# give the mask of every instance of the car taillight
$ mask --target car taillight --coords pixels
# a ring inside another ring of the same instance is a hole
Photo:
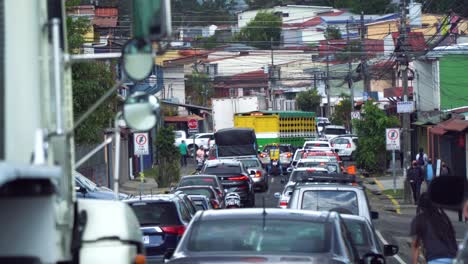
[[[261,172],[259,171],[258,170],[255,174],[255,178],[258,178],[262,176]]]
[[[228,180],[235,181],[244,181],[250,179],[246,176],[242,175],[241,176],[231,177],[228,178]]]
[[[212,199],[211,202],[214,209],[218,209],[219,208],[219,204],[217,200]]]
[[[284,201],[280,201],[280,206],[287,206],[288,204],[288,202]]]
[[[346,147],[347,148],[351,148],[351,144],[349,142]]]
[[[161,227],[161,228],[165,233],[169,234],[173,234],[181,236],[184,234],[185,230],[185,226],[164,226],[166,227]]]

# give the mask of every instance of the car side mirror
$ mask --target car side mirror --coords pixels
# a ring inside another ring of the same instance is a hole
[[[292,164],[292,166],[296,166],[297,165],[297,161],[293,161]]]
[[[382,254],[370,253],[368,253],[364,255],[360,261],[361,264],[374,263],[386,263],[384,256],[380,255]]]
[[[287,170],[288,173],[291,173],[293,169],[290,167],[288,167]]]
[[[392,256],[396,255],[399,251],[399,247],[395,245],[384,245],[384,256]]]
[[[375,211],[371,211],[371,219],[378,219],[379,217],[379,213]]]
[[[281,193],[277,192],[275,194],[274,192],[274,196],[277,200],[278,199],[281,197]]]
[[[81,192],[79,193],[85,194],[87,193],[87,189],[81,186],[76,186],[75,189],[76,192]]]

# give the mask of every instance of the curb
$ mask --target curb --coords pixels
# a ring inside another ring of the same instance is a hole
[[[392,203],[395,207],[396,208],[394,208],[397,214],[401,214],[400,205],[396,199],[391,195],[387,195],[389,194],[385,195]],[[375,182],[379,189],[383,192],[385,190],[381,182],[379,181],[374,177],[373,178],[374,182]]]

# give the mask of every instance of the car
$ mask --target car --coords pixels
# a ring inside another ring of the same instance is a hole
[[[319,168],[327,170],[328,173],[342,173],[341,166],[338,162],[329,161],[327,162],[319,160],[309,159],[302,159],[297,162],[296,168],[309,168],[314,169]]]
[[[255,202],[254,185],[253,181],[248,173],[240,161],[232,159],[219,159],[215,160],[210,160],[206,161],[201,171],[201,174],[205,174],[216,175],[220,180],[226,193],[230,192],[234,192],[238,193],[241,198],[242,206],[249,207],[255,206]]]
[[[214,209],[224,208],[224,199],[223,199],[218,195],[216,190],[211,186],[186,186],[182,187],[178,187],[176,190],[182,192],[186,194],[190,197],[190,195],[202,195],[206,196],[209,200],[211,204]]]
[[[395,245],[383,245],[383,248],[377,237],[374,228],[368,219],[360,216],[345,214],[340,214],[349,232],[355,246],[356,247],[361,258],[366,254],[370,252],[383,255],[384,257],[393,256],[398,253],[399,247]]]
[[[347,131],[345,127],[343,126],[333,125],[329,125],[324,127],[321,133],[324,136],[329,140],[330,140],[337,136],[347,134]]]
[[[339,136],[332,139],[330,141],[332,147],[338,155],[342,158],[346,158],[350,160],[354,160],[357,148],[358,137],[356,136],[348,135],[350,136]]]
[[[202,195],[189,195],[189,197],[191,200],[197,211],[204,210],[208,210],[213,209],[213,208],[209,200],[206,196]]]
[[[303,153],[302,159],[306,159],[325,160],[323,161],[327,160],[330,162],[337,162],[341,164],[342,164],[341,158],[339,156],[336,152],[330,151],[307,151]]]
[[[189,211],[189,212],[192,216],[195,215],[196,211],[197,211],[195,207],[186,193],[179,191],[174,191],[173,194],[179,197],[185,204]]]
[[[140,224],[140,229],[143,234],[143,242],[145,249],[147,263],[160,263],[164,261],[164,257],[168,250],[173,250],[176,246],[184,233],[192,218],[190,213],[184,202],[179,196],[172,194],[159,194],[157,195],[144,195],[125,200],[125,201],[133,210]]]
[[[108,188],[107,187],[99,186],[89,179],[78,172],[74,171],[73,173],[75,180],[75,190],[77,198],[90,199],[115,200],[115,192]],[[121,193],[120,192],[118,196],[120,200],[125,199],[130,197],[129,195]]]
[[[355,175],[337,174],[320,176],[316,175],[309,176],[304,172],[299,182],[295,185],[288,203],[287,209],[324,211],[339,209],[354,215],[358,215],[364,217],[370,221],[378,218],[378,212],[371,210],[367,195],[365,189],[356,179]],[[279,195],[275,194],[276,198]]]
[[[263,192],[267,191],[269,186],[268,183],[269,183],[268,179],[268,173],[266,172],[258,158],[255,156],[245,156],[247,157],[243,157],[235,158],[238,160],[243,164],[244,168],[248,171],[250,176],[252,179],[254,184],[254,188]]]
[[[187,139],[187,133],[183,130],[175,130],[177,131],[172,131],[174,132],[175,140],[174,144],[175,146],[179,146],[182,142],[183,141],[185,141],[187,145],[188,144]]]
[[[313,150],[318,151],[332,151],[332,147],[328,141],[320,141],[316,140],[318,141],[305,141],[303,145],[303,149]]]
[[[317,129],[318,133],[321,133],[322,132],[324,127],[330,125],[331,125],[331,124],[328,118],[324,117],[318,117],[316,118],[317,124]]]
[[[178,184],[174,189],[179,188],[177,187],[192,186],[211,186],[214,188],[221,199],[224,199],[225,193],[224,194],[224,189],[219,179],[216,175],[211,175],[195,174],[197,175],[192,175],[182,176]]]
[[[365,260],[359,258],[359,254],[351,239],[339,213],[333,212],[313,212],[309,211],[256,208],[251,209],[211,210],[198,212],[187,229],[186,233],[175,250],[169,263],[295,263],[299,262],[312,263],[361,263],[369,263],[370,258],[383,257],[370,251]]]

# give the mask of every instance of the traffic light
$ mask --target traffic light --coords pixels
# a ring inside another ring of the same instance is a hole
[[[133,16],[133,37],[139,39],[148,39],[152,41],[159,41],[171,36],[172,27],[171,22],[171,11],[170,0],[133,0],[133,8],[132,12]]]

